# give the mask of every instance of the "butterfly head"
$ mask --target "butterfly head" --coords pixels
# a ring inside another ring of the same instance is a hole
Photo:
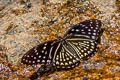
[[[66,44],[67,43],[65,39],[66,38],[64,38],[59,35],[57,37],[59,42],[60,41],[62,44]]]

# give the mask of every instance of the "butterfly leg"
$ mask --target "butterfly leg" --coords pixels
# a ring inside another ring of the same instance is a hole
[[[41,77],[45,74],[48,75],[54,72],[55,70],[54,66],[51,64],[49,65],[42,65],[36,72],[31,75],[33,76],[30,76],[30,79],[33,80],[38,79],[36,78]]]

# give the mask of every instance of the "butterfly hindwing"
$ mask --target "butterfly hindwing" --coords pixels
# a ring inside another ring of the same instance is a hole
[[[95,41],[85,37],[85,36],[80,37],[70,36],[66,38],[66,43],[59,43],[58,47],[57,47],[54,55],[53,62],[54,66],[56,66],[58,68],[62,69],[66,69],[73,68],[79,64],[80,60],[85,60],[89,59],[93,54],[94,56],[95,50],[96,52],[96,47],[97,45]]]
[[[37,64],[51,64],[54,54],[55,48],[57,47],[57,43],[54,43],[54,41],[50,41],[43,43],[29,50],[22,58],[21,62],[28,65]]]
[[[59,43],[59,45],[57,49],[56,50],[53,60],[53,65],[57,67],[55,68],[62,69],[67,69],[74,68],[77,64],[78,66],[79,61],[78,56],[77,56],[69,50],[69,46],[61,43]]]
[[[88,20],[78,23],[80,24],[75,25],[70,29],[66,32],[65,36],[69,34],[74,34],[74,36],[82,36],[80,35],[88,36],[88,38],[93,40],[97,40],[100,34],[101,28],[101,21],[96,19],[90,19],[92,20]]]
[[[96,51],[97,47],[97,43],[93,40],[89,39],[85,37],[83,39],[83,35],[82,37],[76,37],[72,36],[72,37],[66,39],[68,43],[74,50],[75,52],[76,50],[76,54],[79,56],[79,60],[84,59],[82,60],[86,60],[89,59],[93,54],[94,56],[94,54]],[[72,51],[72,53],[73,53],[73,52]]]

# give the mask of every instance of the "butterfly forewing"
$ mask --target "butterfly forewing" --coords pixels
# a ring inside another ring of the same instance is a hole
[[[76,25],[75,25],[70,29],[69,29],[65,35],[65,36],[69,34],[74,34],[74,36],[79,36],[83,35],[88,37],[90,39],[97,40],[99,36],[99,33],[101,29],[101,21],[96,19],[90,19],[92,20],[87,20],[80,23]]]
[[[33,48],[26,53],[22,58],[21,62],[28,65],[37,64],[51,64],[54,54],[55,51],[58,44],[57,41],[55,44],[55,41],[49,41],[44,43],[43,43]]]

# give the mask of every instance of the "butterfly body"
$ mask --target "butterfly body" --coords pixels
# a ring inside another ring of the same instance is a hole
[[[50,65],[56,69],[61,70],[66,69],[70,69],[75,67],[79,65],[81,59],[82,60],[86,60],[88,59],[96,53],[97,49],[97,45],[99,38],[100,40],[101,25],[101,21],[96,19],[92,19],[94,20],[87,20],[82,22],[78,24],[73,26],[72,28],[67,31],[64,37],[62,37],[58,36],[58,40],[52,40],[41,44],[33,48],[26,53],[22,58],[21,62],[24,64],[31,65],[35,64]]]

